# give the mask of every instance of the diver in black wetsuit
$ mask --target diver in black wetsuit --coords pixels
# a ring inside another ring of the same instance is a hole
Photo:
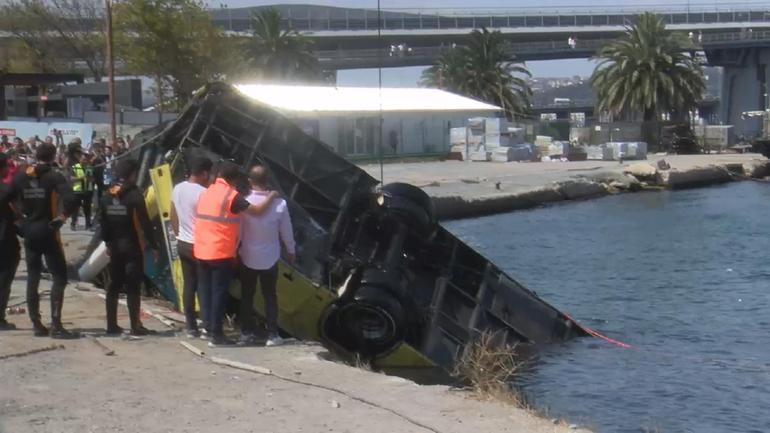
[[[53,278],[50,297],[51,303],[51,326],[50,335],[54,338],[78,338],[77,334],[69,332],[63,327],[61,318],[65,287],[67,283],[67,268],[59,231],[64,222],[76,208],[77,204],[71,186],[60,172],[53,167],[57,150],[53,144],[42,143],[36,149],[37,164],[27,168],[25,172],[19,173],[13,179],[10,192],[12,200],[19,200],[22,217],[18,230],[24,239],[25,257],[28,275],[27,286],[27,301],[29,316],[33,323],[35,336],[48,336],[50,331],[42,324],[39,308],[39,295],[38,290],[42,269],[43,257]]]
[[[17,230],[15,222],[15,213],[9,201],[10,186],[0,182],[0,331],[16,329],[15,325],[6,321],[6,310],[9,299],[12,284],[20,259],[20,246],[17,237]],[[5,153],[0,153],[0,178],[4,178],[8,168],[8,157]]]
[[[110,259],[109,269],[112,281],[106,292],[107,335],[119,335],[124,331],[117,323],[118,296],[122,288],[126,290],[132,335],[141,336],[152,332],[143,326],[140,319],[140,287],[143,277],[143,256],[145,239],[157,259],[157,246],[142,192],[135,184],[139,168],[138,161],[130,159],[124,159],[118,163],[116,170],[117,180],[109,187],[99,203],[99,211],[102,234]]]

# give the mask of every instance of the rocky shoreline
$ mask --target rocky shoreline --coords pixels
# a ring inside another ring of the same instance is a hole
[[[770,160],[758,154],[727,154],[723,155],[693,155],[653,156],[647,161],[630,161],[624,164],[616,162],[594,161],[551,163],[465,163],[452,161],[423,163],[389,164],[384,167],[385,182],[407,182],[422,187],[433,199],[439,219],[459,219],[526,209],[565,201],[590,199],[617,193],[701,187],[748,179],[763,179],[770,175]],[[379,179],[379,166],[370,165],[362,167]]]

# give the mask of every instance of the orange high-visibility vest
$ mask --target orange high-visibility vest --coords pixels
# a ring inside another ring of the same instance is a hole
[[[231,211],[232,204],[238,192],[222,178],[217,178],[214,183],[201,193],[196,208],[196,220],[194,230],[194,238],[193,253],[195,258],[201,260],[215,260],[235,258],[240,230],[240,217]]]

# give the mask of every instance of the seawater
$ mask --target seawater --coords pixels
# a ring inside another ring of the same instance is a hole
[[[705,189],[631,194],[474,219],[448,222],[446,226],[544,299],[595,330],[633,346],[627,350],[595,338],[584,338],[548,347],[531,363],[532,369],[521,381],[528,398],[553,417],[562,417],[600,432],[695,432],[699,433],[770,432],[770,184],[743,182]]]

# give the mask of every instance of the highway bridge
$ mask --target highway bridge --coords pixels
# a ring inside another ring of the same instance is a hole
[[[532,8],[515,10],[497,9],[476,10],[472,13],[441,10],[427,11],[382,11],[313,6],[278,5],[283,18],[283,27],[296,29],[311,38],[322,65],[329,70],[383,67],[426,66],[434,63],[443,50],[466,43],[471,30],[484,27],[501,31],[509,43],[509,51],[522,61],[592,57],[604,45],[618,37],[642,12],[651,11],[661,16],[669,29],[691,35],[694,53],[703,53],[708,64],[725,68],[718,116],[725,123],[733,124],[737,134],[761,128],[741,118],[742,111],[764,110],[770,106],[770,2],[756,2],[737,5],[731,9],[716,2],[712,4],[671,4],[658,8],[632,9],[619,7],[600,10],[577,8],[573,10]],[[254,9],[220,9],[211,12],[215,24],[234,34],[248,35]],[[577,44],[572,48],[568,43],[568,38],[576,38]],[[391,51],[390,47],[400,45],[407,49]]]
[[[443,50],[466,43],[470,30],[485,27],[501,31],[509,43],[509,51],[522,61],[591,57],[608,42],[616,38],[644,11],[652,11],[662,17],[669,29],[692,34],[693,52],[704,53],[708,64],[724,67],[724,82],[721,97],[720,117],[726,123],[734,124],[738,133],[748,121],[741,120],[742,111],[765,110],[770,105],[770,2],[756,1],[732,9],[718,4],[677,4],[642,10],[618,7],[601,10],[575,7],[571,10],[526,8],[517,10],[497,9],[476,10],[471,13],[444,10],[422,11],[401,11],[341,8],[306,5],[276,5],[283,16],[283,28],[295,28],[312,39],[316,53],[324,69],[330,70],[385,67],[426,66],[434,63]],[[214,24],[234,35],[248,37],[252,24],[252,16],[259,8],[225,9],[210,10]],[[403,45],[407,50],[391,52],[390,46]],[[575,38],[578,42],[572,48],[568,43],[568,38]],[[758,125],[747,125],[747,130],[759,129]],[[0,39],[12,37],[0,31]],[[573,75],[568,71],[564,71],[564,76]]]
[[[407,46],[412,49],[407,53],[390,53],[389,49],[378,48],[336,49],[316,50],[316,54],[324,68],[332,70],[382,67],[428,66],[434,64],[441,53],[450,48],[452,44],[443,44],[436,46]],[[604,46],[616,38],[603,37],[592,39],[577,38],[577,44],[572,48],[568,43],[567,38],[527,42],[509,41],[508,48],[509,53],[521,61],[528,61],[579,58],[588,58],[594,56]],[[699,36],[694,35],[693,51],[709,53],[718,50],[770,46],[770,26],[765,30],[736,30],[713,33],[703,33]]]
[[[334,70],[341,69],[431,65],[442,49],[465,43],[471,30],[485,27],[501,31],[511,44],[511,50],[522,60],[540,60],[590,57],[602,46],[622,33],[626,26],[634,22],[641,10],[617,8],[598,11],[580,7],[573,10],[503,9],[487,9],[466,13],[451,11],[380,11],[372,10],[300,5],[277,6],[283,17],[283,27],[296,29],[311,38],[324,67]],[[746,46],[763,40],[764,30],[770,30],[770,3],[753,3],[740,10],[729,10],[716,6],[672,5],[656,10],[670,29],[693,33],[695,42],[700,38],[703,44],[728,44]],[[244,35],[249,33],[252,24],[251,15],[260,8],[212,9],[212,18],[215,24],[232,33]],[[411,47],[410,55],[390,55],[390,45]],[[579,41],[573,50],[566,42],[571,36]]]

